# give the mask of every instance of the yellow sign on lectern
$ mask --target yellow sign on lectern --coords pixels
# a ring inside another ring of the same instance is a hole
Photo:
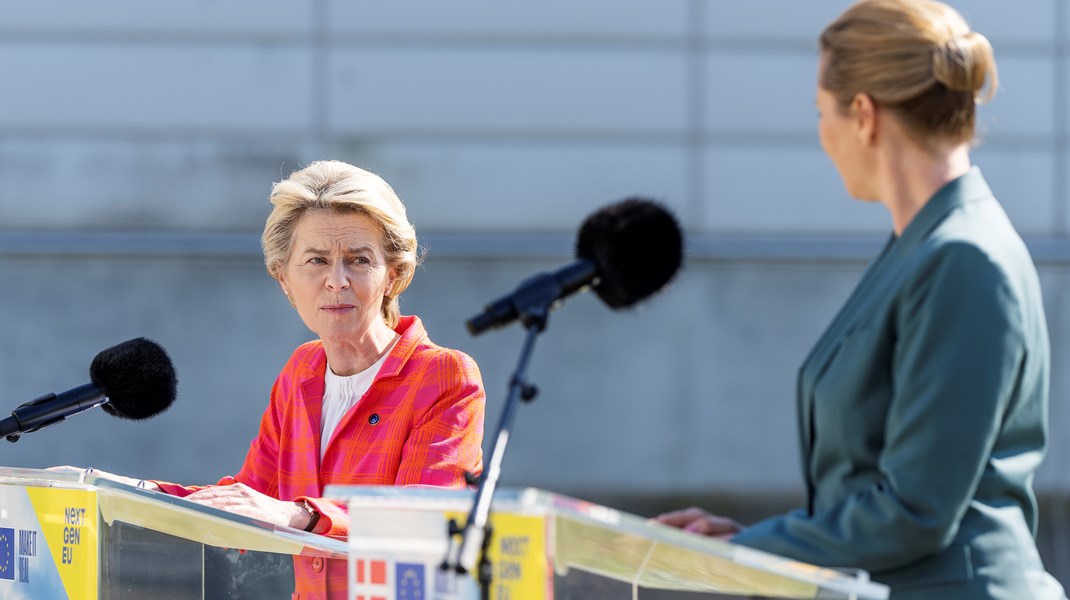
[[[98,582],[99,541],[97,496],[95,491],[49,487],[22,487],[0,486],[0,598],[51,598],[75,600],[97,600],[99,587]]]

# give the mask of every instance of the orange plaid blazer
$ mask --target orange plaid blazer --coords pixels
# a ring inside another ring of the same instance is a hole
[[[311,341],[297,348],[277,378],[257,437],[253,440],[241,470],[233,477],[223,477],[217,485],[241,483],[280,500],[308,500],[321,514],[315,533],[344,537],[348,534],[349,520],[345,508],[321,497],[325,485],[427,485],[445,487],[465,487],[465,471],[481,473],[485,395],[477,365],[467,354],[433,345],[418,317],[402,317],[396,330],[401,336],[366,394],[341,420],[320,461],[320,428],[326,357],[321,341]],[[345,598],[346,585],[345,561],[295,557],[296,599]],[[157,482],[165,493],[184,497],[201,487]]]

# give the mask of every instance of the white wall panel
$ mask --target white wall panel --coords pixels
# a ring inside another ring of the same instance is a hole
[[[1056,196],[1054,188],[1056,161],[1050,152],[1001,150],[994,146],[982,145],[972,153],[973,162],[980,167],[986,179],[1018,231],[1025,235],[1055,235],[1059,229],[1055,220],[1055,208]]]
[[[443,35],[460,35],[471,34],[497,36],[517,35],[680,36],[687,31],[687,0],[664,0],[657,2],[642,0],[622,0],[610,2],[574,2],[567,0],[550,0],[534,3],[519,3],[505,4],[491,0],[456,0],[449,2],[422,0],[402,3],[356,2],[345,0],[330,0],[330,23],[332,31],[343,33],[395,33]]]
[[[58,44],[45,45],[0,43],[0,60],[4,65],[4,93],[0,95],[0,126],[59,128],[124,128],[181,130],[185,128],[230,130],[252,128],[270,131],[299,131],[308,128],[311,121],[310,54],[307,50],[268,45],[246,47],[94,45]]]
[[[684,147],[586,143],[582,144],[459,143],[389,143],[361,146],[357,149],[340,148],[335,154],[377,172],[393,185],[408,207],[410,218],[420,231],[575,231],[586,215],[599,207],[635,194],[654,198],[681,214],[686,202],[686,153]]]
[[[816,233],[829,232],[849,234],[869,233],[882,234],[891,232],[891,220],[884,208],[876,204],[856,201],[848,196],[832,163],[817,146],[816,140],[813,149],[753,148],[708,148],[705,162],[706,214],[702,222],[705,230],[718,232],[790,233]]]
[[[301,166],[307,156],[298,145],[283,143],[223,142],[60,140],[44,139],[0,138],[0,221],[6,229],[120,229],[260,231],[270,207],[267,199],[273,183]]]
[[[1064,43],[1070,40],[1070,10],[1063,4],[1061,9],[1061,13],[1063,17],[1063,22],[1060,24],[1056,22],[1056,24],[1059,28],[1061,32],[1061,36],[1060,38]],[[1058,9],[1056,12],[1060,12]]]
[[[336,50],[333,56],[330,98],[332,132],[452,132],[461,135],[471,132],[569,133],[682,133],[685,128],[685,61],[682,52],[581,51],[497,49],[493,51],[431,48],[416,50],[359,49]]]
[[[802,2],[795,0],[719,0],[703,3],[706,19],[707,33],[715,38],[758,40],[762,41],[791,39],[811,42],[816,51],[818,36],[823,28],[851,3],[847,0],[809,0]]]
[[[832,163],[818,148],[809,151],[775,148],[719,148],[708,150],[706,181],[708,196],[704,226],[712,231],[825,232],[833,231],[845,233],[882,232],[889,230],[890,222],[886,212],[881,207],[850,199]],[[1054,235],[1054,162],[1050,154],[1038,151],[1012,151],[983,146],[974,152],[974,162],[979,165],[1017,228],[1024,234]]]
[[[16,10],[6,5],[0,24],[0,31],[21,32],[101,33],[105,34],[188,33],[198,34],[209,33],[307,33],[311,28],[313,0],[290,1],[286,0],[237,0],[215,1],[193,0],[169,0],[165,2],[146,2],[139,0],[99,0],[91,2],[52,0],[36,0],[32,2],[19,2]]]
[[[805,54],[747,54],[715,53],[707,56],[705,117],[707,129],[715,133],[725,131],[763,133],[803,133],[817,135],[817,112],[815,104],[819,55],[815,52]]]
[[[999,72],[999,88],[991,103],[981,106],[977,116],[977,125],[980,132],[995,139],[999,136],[1037,136],[1051,138],[1055,131],[1055,65],[1052,58],[1024,58],[1017,56],[997,56],[997,65]],[[1066,106],[1058,109],[1066,111]]]
[[[1070,137],[1070,52],[1064,56],[1061,62],[1063,90],[1058,90],[1059,95],[1057,99],[1062,100],[1056,104],[1055,110],[1060,111],[1062,118],[1062,135]],[[1066,47],[1070,47],[1070,17],[1068,15],[1066,29]],[[1070,16],[1070,5],[1064,12]]]
[[[971,28],[985,35],[994,44],[998,57],[1001,43],[1052,44],[1055,38],[1055,27],[1056,3],[1066,0],[1017,0],[1011,3],[989,0],[952,0],[951,4],[966,18]]]
[[[1055,160],[1058,168],[1062,169],[1063,176],[1061,178],[1062,188],[1055,191],[1055,200],[1059,209],[1064,215],[1063,222],[1056,224],[1056,227],[1061,227],[1060,232],[1064,235],[1070,231],[1070,148],[1063,152],[1061,156],[1056,156]]]
[[[699,291],[689,288],[688,304],[679,309],[685,320],[697,319],[697,311],[711,315],[691,326],[695,401],[686,410],[694,411],[673,437],[678,452],[688,467],[677,476],[683,489],[740,489],[748,496],[756,490],[773,490],[783,493],[802,491],[795,409],[796,373],[807,353],[855,285],[864,262],[837,265],[771,264],[744,263],[729,265],[700,264],[685,275],[696,280]]]
[[[749,41],[811,40],[816,49],[821,31],[852,4],[851,0],[809,0],[805,2],[794,0],[720,0],[704,4],[707,32],[715,39],[745,39]],[[1055,3],[1062,0],[1020,0],[1010,4],[988,0],[954,0],[949,3],[964,15],[972,28],[984,34],[994,43],[1051,43],[1054,38],[1053,18],[1056,12]]]
[[[1046,458],[1038,472],[1035,486],[1038,491],[1070,493],[1070,435],[1066,435],[1070,427],[1070,358],[1070,347],[1066,344],[1070,337],[1070,308],[1067,301],[1070,296],[1066,266],[1041,266],[1039,271],[1044,292],[1045,308],[1049,326],[1049,334],[1052,340],[1052,351],[1051,392],[1049,396],[1049,446]]]

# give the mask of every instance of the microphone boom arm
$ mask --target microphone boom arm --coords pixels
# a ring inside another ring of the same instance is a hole
[[[483,312],[468,320],[466,324],[471,335],[478,335],[490,329],[504,326],[519,318],[526,328],[529,318],[541,319],[540,332],[545,326],[546,313],[556,305],[559,301],[589,285],[597,284],[597,268],[593,262],[586,260],[578,260],[552,273],[539,273],[520,283],[513,292],[487,305]],[[532,317],[539,313],[542,317]]]
[[[0,436],[11,442],[17,442],[22,433],[31,433],[63,421],[67,417],[103,404],[108,400],[99,387],[92,383],[88,383],[63,393],[59,396],[53,393],[47,394],[24,404],[12,411],[11,416],[0,421]]]

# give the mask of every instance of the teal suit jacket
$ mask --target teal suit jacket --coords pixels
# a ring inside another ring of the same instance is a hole
[[[809,563],[863,569],[891,587],[893,600],[920,598],[1035,600],[1066,597],[1060,585],[1044,571],[1034,541],[1038,515],[1031,482],[1046,448],[1049,345],[1039,282],[1031,257],[977,168],[939,189],[898,238],[891,239],[804,362],[798,380],[799,437],[809,501],[808,508],[764,521],[739,533],[733,541]]]

